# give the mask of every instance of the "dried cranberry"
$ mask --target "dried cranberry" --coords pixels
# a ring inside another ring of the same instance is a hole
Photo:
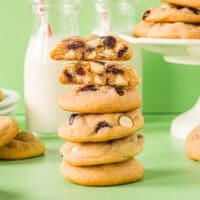
[[[85,50],[85,52],[91,52],[95,50],[95,48],[91,47],[87,47]]]
[[[95,129],[95,133],[96,133],[102,128],[108,127],[111,128],[112,126],[108,123],[104,121],[103,122],[99,122],[96,127]]]
[[[98,89],[93,85],[88,85],[86,86],[85,86],[79,89],[79,91],[83,92],[88,91],[95,91]]]
[[[200,10],[195,8],[189,7],[188,9],[193,12],[193,13],[198,15],[199,13],[200,15]]]
[[[123,88],[121,87],[115,87],[115,91],[116,91],[118,95],[123,96],[125,94]]]
[[[111,65],[107,67],[105,72],[107,73],[118,74],[122,74],[125,72],[123,70],[115,67],[115,65]]]
[[[108,47],[109,48],[114,48],[116,44],[116,38],[115,38],[111,36],[107,36],[105,37],[101,37],[105,40],[103,40],[104,45]]]
[[[73,82],[73,78],[72,74],[70,74],[67,70],[63,72],[65,76],[69,82]]]
[[[125,53],[128,49],[128,47],[124,47],[123,49],[119,50],[117,56],[118,54],[118,58],[119,58],[123,57]]]
[[[79,67],[76,69],[76,73],[81,76],[84,76],[86,74],[85,70],[81,67]]]
[[[75,117],[76,117],[80,114],[74,113],[72,113],[69,118],[69,124],[72,125],[74,121]]]
[[[146,10],[143,15],[142,18],[144,20],[148,17],[151,12],[151,10]]]
[[[85,43],[81,41],[74,41],[69,44],[67,46],[68,49],[72,49],[75,50],[76,49],[85,47]]]

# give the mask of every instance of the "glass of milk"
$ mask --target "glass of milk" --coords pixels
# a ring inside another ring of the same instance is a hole
[[[62,61],[53,61],[50,57],[50,53],[56,46],[59,41],[65,37],[73,35],[78,35],[77,13],[79,2],[78,0],[32,0],[33,16],[33,29],[28,46],[25,59],[24,70],[24,92],[26,115],[26,122],[27,128],[39,134],[48,135],[56,135],[59,124],[63,122],[66,118],[66,114],[58,107],[57,102],[58,97],[68,89],[68,86],[65,86],[58,82],[59,75],[66,62]]]

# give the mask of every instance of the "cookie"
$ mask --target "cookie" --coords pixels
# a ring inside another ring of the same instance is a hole
[[[72,84],[93,85],[98,85],[103,86],[107,85],[112,86],[122,86],[135,87],[140,83],[140,79],[135,70],[133,67],[127,67],[124,63],[117,61],[105,62],[107,63],[101,62],[79,61],[80,62],[71,63],[64,67],[59,79],[62,84]]]
[[[73,113],[65,123],[60,126],[58,131],[59,137],[65,140],[75,142],[99,142],[111,140],[120,138],[125,137],[141,129],[144,124],[144,120],[142,114],[138,110],[134,111],[119,113],[97,114],[79,114]]]
[[[174,4],[178,5],[183,6],[189,7],[200,8],[200,0],[161,0],[162,2]]]
[[[18,125],[16,121],[10,117],[6,116],[0,116],[0,147],[4,146],[5,145],[11,141],[9,140],[12,140],[17,134],[19,130],[19,129]]]
[[[22,131],[24,132],[19,132],[15,138],[11,140],[8,144],[0,148],[0,159],[9,160],[16,160],[34,157],[42,155],[45,151],[45,147],[43,143],[32,134],[31,132],[27,131]]]
[[[63,161],[60,166],[60,171],[61,173],[64,177],[72,182],[82,185],[93,186],[101,186],[116,185],[134,182],[140,180],[143,176],[144,171],[142,166],[137,160],[133,159],[129,159],[129,160],[122,162],[112,164],[93,166],[79,167],[71,165],[66,162]]]
[[[191,24],[181,23],[183,22],[169,23],[157,23],[145,22],[143,21],[135,26],[133,32],[133,36],[137,37],[152,38],[166,38],[171,39],[175,38],[188,39],[200,39],[200,25]]]
[[[159,7],[151,8],[145,11],[142,17],[143,20],[147,22],[170,22],[174,23],[175,22],[194,23],[200,23],[200,10],[195,8],[179,6],[170,4],[171,5],[166,5]]]
[[[66,143],[62,146],[60,151],[63,156],[64,160],[72,165],[77,166],[88,166],[93,165],[106,164],[120,162],[127,160],[135,156],[143,150],[144,139],[142,135],[135,134],[131,134],[133,135],[127,137],[115,140],[105,142],[91,143],[78,143],[68,142]]]
[[[85,86],[78,86],[73,88],[62,95],[60,97],[58,101],[59,106],[64,110],[67,111],[83,113],[103,113],[120,112],[133,110],[138,108],[141,107],[141,97],[139,92],[134,88],[115,87],[107,86],[99,86],[87,85]]]
[[[191,133],[187,136],[185,143],[185,145],[186,153],[189,158],[193,160],[200,161],[200,125],[199,125],[193,129]]]
[[[2,90],[0,90],[0,101],[2,101],[4,97]]]
[[[97,35],[90,35],[89,37],[85,37],[85,38],[77,36],[67,38],[62,40],[57,46],[51,53],[51,58],[55,60],[89,60],[93,61],[98,60],[127,60],[131,58],[132,56],[132,52],[128,43],[118,37],[111,35],[101,37]]]

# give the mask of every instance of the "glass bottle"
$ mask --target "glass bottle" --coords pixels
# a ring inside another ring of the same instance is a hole
[[[60,94],[66,91],[66,87],[59,83],[58,79],[60,71],[67,62],[61,61],[55,61],[50,58],[50,52],[60,40],[67,36],[78,34],[77,14],[79,2],[78,0],[32,0],[33,20],[33,29],[28,46],[25,59],[24,70],[24,95],[25,99],[26,121],[27,128],[39,134],[43,134],[47,135],[56,134],[59,124],[65,120],[65,114],[57,105],[57,100]]]
[[[125,35],[124,39],[126,39],[132,37],[131,35],[133,28],[135,24],[135,13],[138,1],[139,0],[91,0],[95,9],[95,22],[93,28],[91,32],[95,34],[103,35],[110,34],[114,34],[119,36],[123,38],[124,34]],[[142,77],[142,59],[141,48],[137,46],[133,45],[131,45],[133,50],[134,55],[132,59],[126,62],[127,64],[132,66],[136,69],[138,74]],[[139,89],[142,94],[142,82],[139,87]]]

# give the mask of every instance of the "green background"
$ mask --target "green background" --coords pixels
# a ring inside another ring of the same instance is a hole
[[[143,109],[144,113],[180,113],[190,108],[196,101],[200,93],[200,67],[196,66],[180,65],[166,63],[161,56],[149,52],[143,51]],[[24,113],[23,94],[23,63],[28,41],[32,30],[32,14],[31,7],[28,0],[7,0],[5,1],[1,1],[0,12],[0,87],[13,89],[18,91],[22,94],[22,99],[18,108],[17,113]],[[82,0],[81,11],[79,17],[80,34],[88,34],[91,29],[93,21],[91,15],[92,11],[91,2],[90,0]],[[137,5],[135,9],[136,15],[136,22],[139,22],[141,14],[145,9],[151,6],[155,6],[160,4],[158,0],[150,0],[148,1],[138,1]]]

